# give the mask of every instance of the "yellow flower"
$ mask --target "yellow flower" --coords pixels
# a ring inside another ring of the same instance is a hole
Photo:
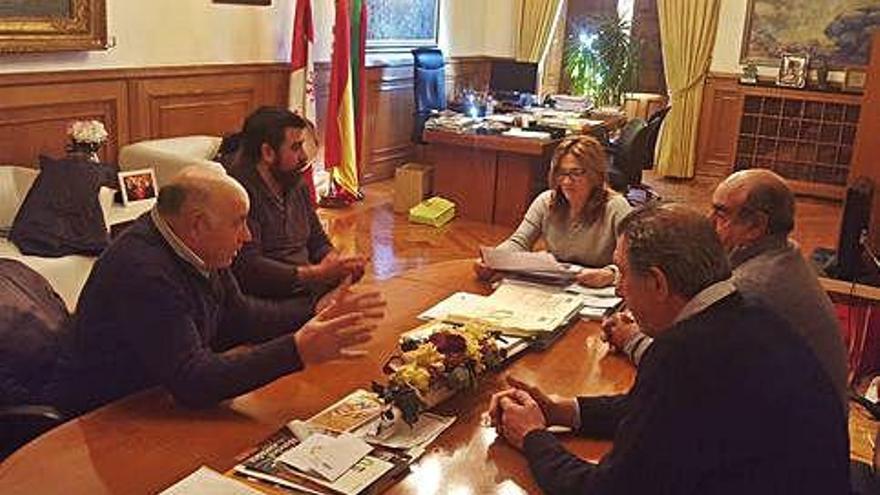
[[[413,363],[408,363],[398,368],[390,379],[399,383],[410,385],[423,393],[427,393],[430,387],[430,371]]]

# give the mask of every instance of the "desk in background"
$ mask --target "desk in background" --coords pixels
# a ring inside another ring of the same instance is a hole
[[[436,129],[426,129],[422,137],[427,144],[425,158],[434,168],[434,193],[456,203],[458,217],[489,223],[516,227],[522,219],[534,197],[547,188],[547,174],[551,157],[560,139],[540,139],[489,134],[459,133]],[[621,125],[622,117],[612,116],[587,129],[582,129],[583,133],[602,133]]]

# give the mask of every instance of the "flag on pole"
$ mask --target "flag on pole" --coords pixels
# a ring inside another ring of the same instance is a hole
[[[326,121],[325,138],[325,166],[331,170],[331,193],[327,203],[349,203],[360,198],[358,175],[358,165],[357,134],[360,129],[355,120],[354,81],[352,66],[352,38],[361,39],[360,31],[353,37],[350,4],[348,0],[336,0],[336,6],[330,89]],[[362,56],[359,49],[358,58]]]
[[[353,82],[353,94],[355,114],[356,144],[356,156],[361,160],[362,154],[363,123],[365,118],[366,96],[366,76],[365,49],[367,30],[367,9],[366,0],[352,0],[351,9],[352,22],[351,29],[352,36],[351,43],[351,66]]]
[[[314,33],[310,0],[297,0],[294,20],[291,53],[291,73],[289,95],[289,108],[304,117],[310,122],[314,122],[316,111],[314,88],[314,74],[311,56],[311,49],[314,38]],[[309,190],[313,203],[317,203],[317,198],[314,181],[314,171],[313,166],[309,166],[307,170],[303,170],[303,178]]]

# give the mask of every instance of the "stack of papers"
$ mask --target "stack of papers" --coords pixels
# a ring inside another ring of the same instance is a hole
[[[502,135],[510,137],[526,138],[537,139],[549,139],[553,136],[550,133],[541,131],[530,131],[519,128],[514,127],[502,133]]]
[[[557,281],[564,282],[573,280],[579,270],[558,262],[552,254],[546,251],[538,252],[511,251],[502,249],[482,247],[480,249],[482,262],[489,268],[496,271],[512,273],[544,280],[551,282]]]
[[[373,449],[355,436],[347,435],[336,443],[332,436],[316,433],[303,440],[299,439],[289,427],[284,427],[261,444],[239,464],[233,469],[236,474],[291,489],[299,493],[319,494],[332,493],[347,495],[354,495],[393,479],[406,470],[412,459],[408,456],[385,449],[374,450],[363,456],[364,451]]]
[[[552,97],[556,103],[556,109],[562,111],[583,112],[588,110],[591,108],[591,104],[588,98],[583,96],[563,95],[552,95]]]
[[[552,332],[567,324],[582,307],[581,295],[561,291],[557,288],[510,280],[504,280],[491,296],[486,296],[464,293],[456,293],[418,316],[422,319],[433,319],[458,321],[470,319],[483,321],[497,327],[503,332],[510,335],[531,337],[543,333]]]
[[[310,436],[298,445],[282,453],[277,459],[304,473],[316,474],[329,481],[334,482],[351,469],[371,451],[372,447],[361,439],[349,434],[341,434],[335,437],[319,433]]]
[[[616,311],[622,304],[624,300],[616,295],[616,288],[612,286],[601,288],[588,288],[575,283],[565,288],[565,291],[580,295],[582,297],[583,307],[580,312],[580,316],[585,319],[594,320],[600,320]]]

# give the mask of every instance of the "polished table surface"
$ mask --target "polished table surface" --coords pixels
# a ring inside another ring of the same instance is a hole
[[[207,410],[189,410],[176,405],[165,392],[154,388],[111,404],[54,429],[16,452],[0,465],[0,494],[47,494],[156,493],[204,464],[224,473],[234,465],[236,455],[254,446],[290,419],[307,418],[358,387],[369,388],[370,380],[382,380],[381,368],[386,359],[397,350],[397,335],[420,324],[415,316],[454,291],[489,292],[489,288],[474,280],[469,259],[429,265],[376,284],[388,301],[387,315],[374,339],[366,347],[369,357],[323,365],[284,377],[264,387]],[[520,453],[496,437],[495,430],[481,426],[480,418],[492,393],[504,387],[503,374],[514,373],[556,393],[598,395],[627,391],[634,379],[634,370],[622,357],[608,353],[596,323],[579,322],[548,350],[527,352],[499,373],[484,376],[477,390],[459,394],[437,408],[437,412],[459,416],[455,424],[433,443],[407,476],[389,489],[388,493],[532,493],[538,490]],[[584,458],[598,459],[611,447],[609,442],[568,437],[564,443]]]

